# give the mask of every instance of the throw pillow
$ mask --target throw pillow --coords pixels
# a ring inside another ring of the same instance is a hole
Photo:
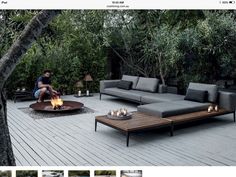
[[[132,82],[132,89],[136,89],[135,88],[139,79],[139,77],[137,76],[123,75],[121,80],[130,81]]]
[[[208,91],[200,90],[188,89],[186,95],[184,99],[186,100],[200,102],[202,103],[207,102],[208,98]]]
[[[117,87],[121,89],[130,90],[132,88],[132,84],[134,84],[130,81],[121,80],[118,84]]]

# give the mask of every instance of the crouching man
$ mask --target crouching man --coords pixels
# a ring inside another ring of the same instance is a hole
[[[55,91],[51,85],[51,71],[49,70],[45,70],[43,73],[43,75],[39,77],[35,83],[35,86],[33,91],[34,97],[38,99],[37,102],[43,102],[46,95],[50,95],[51,99],[52,98],[58,95],[58,92],[56,90]]]

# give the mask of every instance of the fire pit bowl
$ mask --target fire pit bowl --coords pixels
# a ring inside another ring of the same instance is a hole
[[[63,101],[63,104],[60,109],[54,109],[50,101],[46,101],[44,102],[38,103],[34,103],[30,105],[30,109],[31,108],[36,111],[43,112],[70,112],[79,110],[84,107],[83,103],[78,102],[74,101]]]

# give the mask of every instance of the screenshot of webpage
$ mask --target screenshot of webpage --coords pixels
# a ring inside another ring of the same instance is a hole
[[[236,116],[235,112],[236,104],[236,5],[234,0],[85,0],[1,0],[0,5],[0,177],[165,177],[179,176],[184,177],[234,177],[236,172],[236,133],[235,128]]]

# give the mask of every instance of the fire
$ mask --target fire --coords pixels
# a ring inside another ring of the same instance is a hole
[[[63,104],[63,100],[58,97],[53,98],[51,100],[51,102],[53,109],[56,109],[54,110],[59,109],[61,108]]]

